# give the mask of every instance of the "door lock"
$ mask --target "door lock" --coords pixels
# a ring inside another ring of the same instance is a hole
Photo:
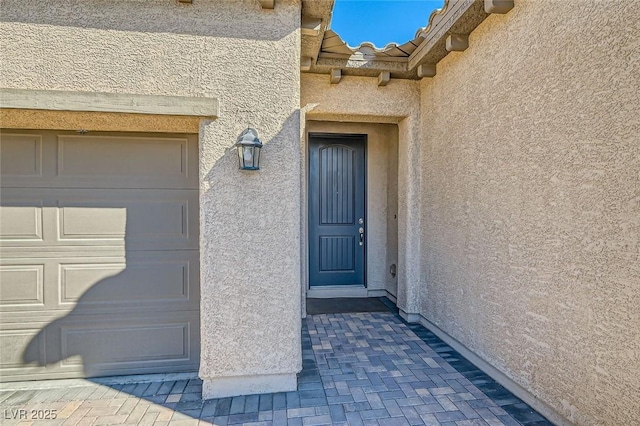
[[[359,244],[361,246],[363,246],[364,240],[364,228],[362,227],[359,228],[359,233],[360,237]]]

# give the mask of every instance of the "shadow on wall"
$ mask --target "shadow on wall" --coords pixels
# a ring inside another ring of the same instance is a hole
[[[202,340],[203,356],[209,357],[209,363],[201,368],[201,377],[213,377],[222,369],[218,366],[237,363],[224,354],[245,352],[249,354],[243,365],[263,372],[267,364],[279,369],[295,356],[291,350],[292,342],[298,342],[301,324],[301,300],[294,286],[300,282],[300,114],[296,109],[284,121],[277,117],[262,121],[265,125],[254,125],[263,144],[260,156],[260,171],[239,170],[237,151],[232,145],[245,128],[241,122],[233,133],[224,137],[230,139],[225,154],[210,167],[207,163],[200,166],[206,171],[202,178],[200,200],[202,206],[201,227],[202,291],[203,297],[202,306],[206,306],[208,316],[202,325]],[[263,359],[257,359],[246,346],[254,343],[258,346],[263,344],[276,346],[278,340],[283,346],[280,358],[277,353],[265,354]],[[265,322],[274,319],[290,323],[286,330],[265,343]],[[281,123],[276,133],[271,136],[265,126],[274,122]],[[242,330],[239,338],[230,337],[229,330]],[[225,347],[224,351],[216,350],[216,346]],[[207,150],[206,141],[200,150]],[[244,315],[240,321],[237,314]],[[238,312],[239,307],[247,312]]]
[[[261,229],[267,232],[287,218],[299,219],[291,216],[291,196],[295,197],[296,215],[300,214],[299,208],[300,192],[300,114],[297,110],[287,118],[282,125],[279,132],[268,141],[263,140],[264,133],[259,126],[255,126],[263,145],[261,150],[259,171],[247,171],[239,170],[237,152],[233,144],[244,128],[239,128],[236,135],[230,136],[229,143],[230,147],[226,149],[223,157],[216,160],[215,165],[204,175],[204,191],[201,195],[202,201],[223,199],[225,203],[213,203],[204,208],[213,219],[205,224],[210,228],[220,232],[219,226],[224,226],[231,241],[238,241],[238,235],[245,235],[255,241],[251,236],[260,237]],[[207,236],[203,235],[203,243],[208,244]],[[232,217],[248,220],[228,220]],[[263,204],[274,200],[274,196],[277,201],[269,204]],[[268,209],[256,210],[267,205]],[[257,251],[263,252],[258,246]]]
[[[58,27],[73,27],[81,29],[115,30],[124,32],[173,34],[246,40],[280,40],[292,33],[292,25],[274,25],[274,10],[262,10],[258,0],[238,0],[219,2],[195,1],[191,4],[182,4],[176,1],[141,1],[133,3],[128,1],[94,2],[77,1],[61,3],[51,6],[43,6],[42,2],[36,1],[25,2],[17,1],[3,1],[3,12],[0,16],[0,22],[15,23],[28,23]],[[298,10],[298,6],[293,3],[289,7]],[[279,9],[288,6],[285,4],[277,4]],[[291,14],[291,16],[299,15],[299,11]]]

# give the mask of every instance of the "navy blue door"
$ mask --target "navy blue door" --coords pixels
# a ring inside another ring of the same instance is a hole
[[[365,264],[366,230],[365,205],[365,167],[366,135],[357,135],[309,134],[309,264],[310,274],[310,286],[344,285],[358,285],[365,286]]]

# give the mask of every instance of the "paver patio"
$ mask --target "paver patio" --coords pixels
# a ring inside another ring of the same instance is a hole
[[[24,424],[105,425],[118,424],[159,425],[232,424],[253,425],[403,425],[551,425],[547,420],[471,364],[424,327],[406,323],[393,312],[312,315],[303,321],[303,370],[299,375],[299,388],[297,392],[245,396],[201,402],[201,382],[198,378],[112,385],[75,380],[78,385],[43,389],[7,384],[0,388],[0,405],[2,409],[2,424]],[[55,410],[56,419],[31,419],[32,415],[46,416],[47,410]]]

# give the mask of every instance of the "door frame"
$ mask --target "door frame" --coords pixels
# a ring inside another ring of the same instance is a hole
[[[367,271],[368,249],[368,240],[365,236],[365,246],[363,262],[363,285],[351,285],[317,286],[311,287],[310,283],[309,274],[310,235],[309,230],[309,186],[310,166],[309,161],[310,137],[320,137],[332,139],[347,139],[346,145],[348,145],[348,139],[362,139],[364,143],[364,215],[365,225],[368,225],[368,135],[365,133],[338,133],[328,132],[306,131],[305,136],[304,153],[303,157],[304,165],[303,188],[305,188],[303,196],[304,236],[303,235],[304,253],[304,260],[303,277],[305,285],[306,298],[355,297],[368,297]]]

